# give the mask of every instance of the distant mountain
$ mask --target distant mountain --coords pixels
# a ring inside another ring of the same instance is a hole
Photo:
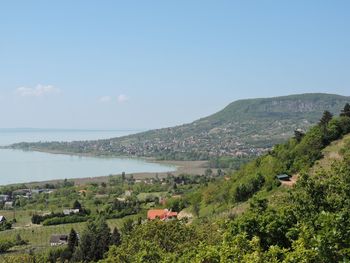
[[[320,119],[325,109],[335,114],[339,113],[346,103],[350,102],[350,97],[336,95],[315,93],[317,94],[304,94],[270,98],[249,99],[235,101],[222,110],[210,116],[198,120],[191,123],[173,127],[154,130],[117,138],[93,141],[37,143],[22,143],[13,145],[10,147],[30,150],[51,151],[69,153],[105,155],[125,155],[130,156],[153,157],[164,159],[207,159],[212,156],[248,156],[261,154],[275,144],[283,141],[291,136],[296,129],[306,130]]]

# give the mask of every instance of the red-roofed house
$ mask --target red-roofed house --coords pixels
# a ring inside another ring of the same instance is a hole
[[[172,212],[167,209],[151,209],[153,210],[149,210],[147,214],[147,219],[150,220],[154,220],[158,218],[159,219],[163,221],[175,218],[177,218],[177,212]]]

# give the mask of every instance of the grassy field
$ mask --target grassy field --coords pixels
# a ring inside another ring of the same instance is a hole
[[[9,220],[13,220],[15,217],[17,222],[12,226],[14,227],[23,227],[29,224],[30,224],[32,215],[34,214],[34,211],[30,210],[0,210],[0,215],[5,216],[6,219]]]
[[[78,233],[81,233],[87,223],[85,222],[82,223],[66,224],[62,225],[50,226],[41,226],[22,227],[0,232],[0,240],[11,240],[15,239],[18,234],[25,240],[29,241],[29,245],[25,247],[17,248],[15,247],[11,252],[25,252],[31,248],[35,248],[37,250],[44,250],[50,247],[49,241],[52,234],[68,234],[73,227]],[[110,228],[112,229],[115,227],[121,228],[125,220],[129,218],[135,219],[136,215],[130,216],[119,219],[111,219],[107,221]],[[0,259],[1,262],[1,256]]]
[[[155,197],[159,197],[157,198],[163,197],[167,195],[167,192],[151,192],[149,193],[139,193],[137,196],[138,200],[141,201],[145,201],[147,197],[151,197],[149,196]]]
[[[342,148],[346,146],[350,141],[350,134],[346,135],[344,138],[333,142],[322,151],[324,157],[315,163],[315,164],[311,169],[311,174],[318,170],[318,169],[322,168],[326,170],[329,169],[334,161],[343,159],[342,158],[342,156],[340,152]]]

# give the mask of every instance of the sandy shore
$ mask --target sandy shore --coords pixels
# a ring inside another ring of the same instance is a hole
[[[132,174],[135,179],[153,178],[158,174],[159,178],[166,177],[169,173],[175,176],[182,174],[200,175],[204,174],[204,173],[207,168],[208,161],[159,161],[152,159],[147,159],[148,162],[158,163],[160,164],[176,166],[176,171],[164,172],[161,173],[149,172],[134,173]],[[110,176],[101,176],[97,177],[75,178],[69,178],[68,181],[73,181],[77,185],[82,185],[93,182],[100,183],[104,182],[108,182]],[[55,180],[51,180],[36,182],[32,182],[24,183],[28,186],[40,185],[48,183],[54,184],[63,181],[63,179],[57,179]],[[113,176],[117,176],[122,174],[113,174]],[[125,175],[131,175],[130,173]]]

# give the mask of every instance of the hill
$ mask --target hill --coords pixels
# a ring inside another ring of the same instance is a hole
[[[4,252],[9,252],[4,257],[4,262],[51,262],[68,260],[90,262],[134,262],[281,262],[285,263],[304,262],[349,262],[350,258],[350,202],[350,105],[346,104],[340,116],[331,116],[325,111],[320,121],[305,133],[290,138],[282,144],[276,145],[267,153],[254,159],[236,171],[198,176],[183,175],[178,177],[169,176],[163,180],[158,179],[153,182],[135,183],[134,177],[112,177],[108,184],[89,184],[84,186],[85,194],[79,195],[81,186],[77,187],[67,181],[56,187],[51,196],[43,193],[31,199],[19,198],[16,202],[16,214],[23,216],[15,220],[16,228],[0,232],[0,244]],[[50,233],[54,231],[66,231],[71,227],[77,228],[81,236],[76,246],[49,248],[47,241]],[[61,210],[63,204],[68,204],[75,199],[73,207],[81,206],[86,213],[84,226],[79,223],[73,224],[74,215],[64,216],[59,213],[51,214],[35,214],[43,211],[44,205]],[[177,220],[141,220],[146,216],[140,211],[151,207],[180,212]],[[295,184],[285,185],[277,178],[279,174],[298,175],[298,179]],[[116,229],[112,235],[106,219],[118,218],[131,214],[135,217],[126,219],[121,226],[121,221],[108,221],[109,224],[117,224],[120,230]],[[32,223],[43,225],[27,229],[17,228],[28,215],[32,215]],[[121,202],[124,190],[131,191],[137,192]],[[164,204],[159,202],[159,197],[169,192]],[[31,248],[33,252],[29,255],[21,255],[26,248]],[[2,193],[13,192],[14,188],[4,187]],[[63,224],[62,230],[51,224]],[[187,214],[189,218],[180,218],[180,214]],[[46,246],[46,250],[39,250],[40,246]],[[23,241],[21,236],[29,239]]]
[[[324,118],[327,114],[323,114],[323,121],[309,129],[305,135],[295,138],[290,138],[287,142],[274,146],[272,150],[241,167],[238,171],[218,181],[209,182],[198,191],[190,193],[184,197],[185,203],[190,204],[189,208],[197,217],[192,224],[186,227],[177,226],[173,223],[152,222],[139,227],[118,247],[108,253],[108,258],[101,262],[109,262],[125,259],[120,255],[125,255],[129,261],[137,261],[138,257],[147,258],[152,257],[162,259],[174,258],[174,262],[281,262],[285,263],[300,262],[349,262],[350,258],[349,246],[350,242],[349,198],[350,154],[350,110],[341,117]],[[299,174],[298,180],[295,185],[286,187],[275,177],[280,173]],[[191,236],[189,240],[173,241],[172,250],[162,244],[179,231],[183,231],[181,236]],[[156,247],[158,252],[150,253],[146,252],[149,247]],[[138,252],[128,257],[136,246]],[[184,242],[188,245],[179,248]]]
[[[214,156],[231,156],[235,157],[259,155],[277,143],[283,142],[292,135],[294,130],[299,129],[306,130],[318,121],[325,109],[335,114],[339,113],[344,104],[350,101],[350,97],[328,94],[302,94],[281,97],[239,100],[232,103],[222,110],[210,116],[198,120],[191,123],[173,127],[153,130],[123,137],[104,140],[91,141],[38,143],[22,143],[13,145],[10,147],[31,150],[50,151],[81,154],[110,155],[121,155],[147,157],[155,157],[161,159],[184,160],[204,160]]]

